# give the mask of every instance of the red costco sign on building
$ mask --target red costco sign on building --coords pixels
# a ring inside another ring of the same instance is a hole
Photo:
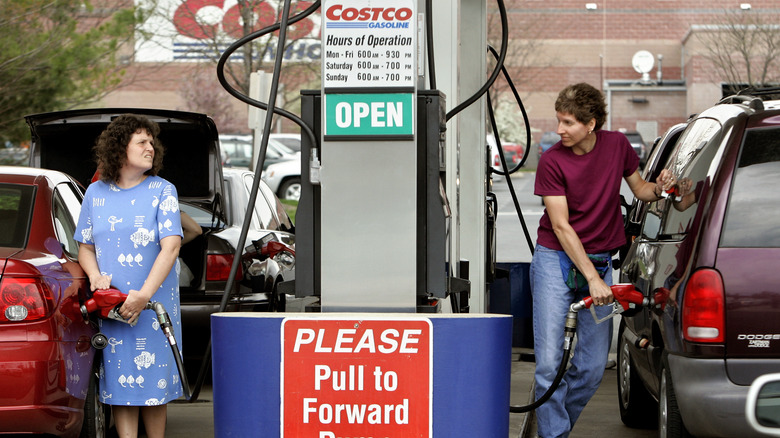
[[[281,424],[283,437],[308,438],[385,437],[390,438],[431,437],[432,383],[432,324],[426,318],[392,319],[320,319],[302,318],[289,318],[284,320],[282,330]]]

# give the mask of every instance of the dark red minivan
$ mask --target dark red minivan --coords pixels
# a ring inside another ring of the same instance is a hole
[[[96,325],[82,315],[80,305],[87,298],[88,286],[85,276],[76,259],[78,248],[73,236],[82,198],[81,188],[72,178],[60,172],[33,168],[0,166],[0,433],[31,433],[70,437],[86,437],[105,436],[108,410],[97,399],[95,353],[89,341],[97,331]]]
[[[780,371],[780,101],[764,100],[758,94],[729,97],[667,133],[653,150],[643,177],[652,181],[663,168],[671,170],[678,180],[674,192],[657,202],[637,203],[627,217],[637,233],[620,270],[620,281],[633,284],[648,297],[669,297],[666,301],[623,316],[619,329],[618,348],[618,393],[622,422],[631,427],[659,427],[659,437],[747,437],[754,433],[746,421],[745,402],[749,386],[759,375]]]

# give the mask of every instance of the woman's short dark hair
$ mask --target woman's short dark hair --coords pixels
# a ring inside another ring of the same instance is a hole
[[[572,114],[580,123],[586,124],[595,119],[595,126],[594,130],[599,130],[603,125],[606,119],[607,113],[605,100],[603,95],[600,91],[589,84],[585,83],[580,83],[569,85],[560,92],[555,103],[555,108],[556,112]]]
[[[105,182],[117,182],[120,175],[119,171],[124,165],[127,159],[127,148],[133,135],[140,131],[146,131],[152,136],[154,152],[153,167],[144,174],[149,175],[156,175],[161,170],[164,152],[161,144],[157,139],[160,129],[158,124],[144,116],[133,114],[124,114],[114,119],[100,135],[93,149],[100,174],[100,179]]]

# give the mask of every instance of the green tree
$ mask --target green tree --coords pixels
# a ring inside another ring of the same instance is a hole
[[[74,108],[97,100],[119,85],[123,71],[117,61],[119,50],[132,38],[135,18],[133,9],[119,7],[95,11],[90,4],[79,0],[3,0],[0,4],[0,101],[0,142],[19,142],[29,137],[23,118],[26,114]]]

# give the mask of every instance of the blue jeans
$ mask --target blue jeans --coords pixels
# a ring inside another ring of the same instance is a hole
[[[609,351],[612,331],[612,318],[597,325],[589,310],[584,309],[578,313],[576,331],[577,341],[569,367],[559,386],[550,399],[536,410],[538,436],[546,438],[567,437],[585,406],[596,391],[602,379]],[[536,361],[535,376],[535,395],[537,400],[543,396],[554,380],[563,355],[564,329],[565,318],[571,304],[587,295],[587,290],[574,293],[566,284],[560,261],[560,251],[537,245],[530,268],[530,281],[533,297],[534,348]],[[600,319],[611,312],[610,306],[595,307]],[[604,280],[607,284],[612,285],[611,265]]]

